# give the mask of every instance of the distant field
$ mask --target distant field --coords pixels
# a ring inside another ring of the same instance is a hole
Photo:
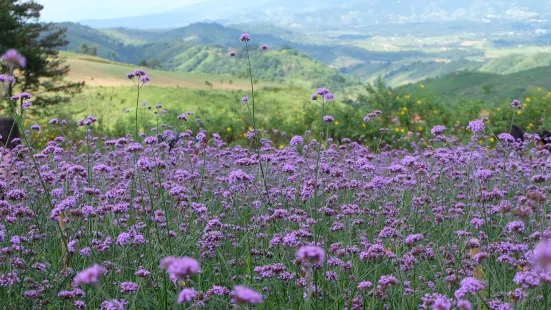
[[[62,55],[67,58],[67,62],[71,67],[68,78],[74,81],[83,81],[89,86],[129,86],[133,84],[126,79],[126,74],[136,69],[136,66],[114,62],[101,58],[92,56],[63,52]],[[245,90],[250,88],[249,82],[244,79],[239,79],[229,76],[193,73],[152,70],[147,69],[148,74],[154,82],[154,85],[159,87],[205,89],[211,89],[206,81],[212,84],[213,89],[234,90]],[[259,82],[258,87],[288,87],[281,84],[273,82]]]

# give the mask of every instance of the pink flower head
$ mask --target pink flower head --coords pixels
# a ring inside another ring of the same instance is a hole
[[[94,265],[88,268],[83,270],[76,275],[73,281],[73,284],[77,286],[83,285],[97,284],[101,278],[106,272],[105,268],[97,264],[94,264]]]
[[[537,244],[534,250],[534,257],[536,265],[541,268],[545,271],[550,272],[551,270],[551,241],[549,240],[543,240]]]
[[[235,286],[232,291],[232,302],[236,304],[259,304],[263,302],[263,295],[258,292],[249,288],[242,286]]]
[[[1,57],[1,59],[6,63],[8,67],[12,68],[16,66],[16,65],[22,68],[26,68],[26,58],[17,51],[18,50],[12,49],[8,49]]]
[[[296,256],[299,260],[303,262],[314,263],[323,263],[325,259],[325,254],[324,250],[320,247],[316,246],[303,246],[297,251]]]
[[[180,279],[184,279],[193,274],[201,273],[201,270],[199,262],[193,258],[187,257],[176,258],[174,257],[166,257],[161,260],[160,267],[168,272],[170,275]]]
[[[485,130],[485,126],[483,121],[481,120],[472,120],[474,121],[470,121],[467,127],[467,129],[471,130],[474,133],[482,132]]]
[[[196,290],[192,288],[185,288],[179,293],[178,298],[178,303],[181,304],[185,302],[191,302],[196,298],[197,294]]]
[[[240,41],[246,42],[251,40],[251,38],[250,34],[246,33],[243,33],[240,37]]]

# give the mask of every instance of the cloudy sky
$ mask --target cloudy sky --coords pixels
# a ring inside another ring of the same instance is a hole
[[[144,15],[145,14],[161,12],[184,7],[190,4],[203,1],[204,0],[108,0],[36,0],[44,6],[42,13],[42,20],[59,22],[62,21],[76,21],[88,19],[94,19],[113,18]]]

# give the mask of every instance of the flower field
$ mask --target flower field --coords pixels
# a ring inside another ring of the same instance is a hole
[[[316,130],[288,138],[288,146],[274,145],[266,133],[256,129],[254,88],[242,101],[250,115],[249,146],[229,145],[216,133],[189,129],[188,124],[196,120],[192,112],[178,114],[178,126],[159,125],[152,131],[140,132],[139,95],[150,79],[142,69],[128,74],[137,91],[134,132],[117,138],[96,135],[97,118],[90,116],[76,123],[87,132],[81,139],[70,140],[59,134],[43,148],[34,148],[29,138],[42,130],[38,125],[23,127],[26,111],[32,108],[32,95],[25,92],[10,98],[16,120],[23,130],[13,149],[1,148],[0,215],[0,304],[3,309],[461,309],[544,309],[551,307],[551,231],[549,227],[550,152],[541,145],[539,136],[527,133],[523,142],[506,133],[494,132],[485,119],[476,119],[464,125],[471,141],[463,144],[444,125],[433,126],[430,139],[410,143],[409,148],[394,148],[384,143],[371,147],[347,138],[331,140],[327,128],[335,119],[324,110],[336,99],[329,89],[321,88],[310,97],[321,111]],[[375,110],[362,118],[366,126],[375,126],[376,120],[391,112]],[[67,122],[53,118],[49,124],[63,129]],[[521,111],[522,104],[515,100],[510,109]],[[495,138],[493,148],[479,142]],[[246,45],[251,37],[244,33],[240,38]],[[382,138],[387,128],[377,128]],[[251,69],[251,58],[244,63]]]

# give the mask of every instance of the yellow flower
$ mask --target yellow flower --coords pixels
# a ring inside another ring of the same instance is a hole
[[[529,123],[528,127],[530,128],[533,127],[533,123]]]
[[[433,110],[434,114],[438,114],[438,110],[434,110],[434,112]]]
[[[403,129],[402,127],[400,130],[401,133],[404,133],[405,131],[404,127]]]
[[[524,100],[529,103],[530,101],[531,103],[531,98],[529,97],[528,97]]]
[[[481,146],[483,144],[483,140],[481,139],[478,141]]]
[[[497,111],[501,111],[501,107],[500,109],[498,106]]]
[[[421,88],[423,88],[421,89],[425,88],[425,85],[423,84],[421,84],[420,87]]]
[[[403,107],[403,110],[406,111],[407,111],[407,107]]]
[[[226,128],[227,132],[231,132],[232,130],[232,128],[230,127],[228,127]]]
[[[418,131],[422,131],[423,129],[423,127],[419,126],[418,129]]]
[[[525,108],[529,107],[528,106],[528,104],[524,103],[523,106]]]
[[[336,125],[339,125],[339,122],[337,121],[333,123]]]
[[[491,141],[492,143],[496,140],[492,137],[490,137],[489,141],[490,139],[490,143]]]
[[[362,123],[362,127],[365,128],[366,128],[366,124],[364,123]]]
[[[422,104],[422,101],[420,100],[418,100],[417,103],[418,104],[420,104],[418,105]]]
[[[395,132],[399,132],[401,130],[399,128],[395,128]]]
[[[522,113],[521,109],[520,111],[519,109],[517,112],[518,115],[521,115]]]
[[[283,149],[284,147],[283,143],[282,145],[281,143],[279,146],[279,149]]]
[[[247,133],[243,133],[243,135],[241,136],[246,137],[247,135]]]
[[[252,127],[248,127],[248,130],[251,131],[252,131],[253,128]]]
[[[405,115],[405,112],[403,111],[400,112],[401,115]]]

